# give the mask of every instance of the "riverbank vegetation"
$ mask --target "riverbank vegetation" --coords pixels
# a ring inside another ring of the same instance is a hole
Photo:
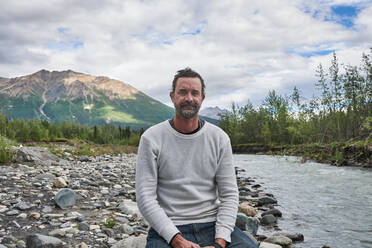
[[[232,112],[221,115],[220,125],[229,135],[235,151],[246,152],[254,147],[265,147],[273,153],[301,154],[306,157],[320,161],[334,162],[336,164],[349,164],[348,154],[350,149],[356,149],[356,153],[363,153],[364,163],[371,164],[372,141],[372,47],[370,53],[362,55],[361,65],[357,66],[340,64],[334,52],[330,67],[325,69],[321,63],[316,70],[317,81],[314,86],[319,90],[319,96],[314,96],[309,101],[301,97],[299,89],[295,86],[291,95],[280,95],[275,90],[269,91],[261,106],[255,107],[250,101],[244,106],[232,105]]]
[[[0,113],[0,163],[6,163],[12,160],[12,155],[11,146],[18,142],[27,145],[43,145],[51,148],[53,152],[58,153],[58,149],[45,144],[52,143],[66,144],[72,147],[71,152],[74,155],[93,155],[105,153],[113,154],[132,152],[137,149],[132,147],[138,146],[140,137],[144,130],[131,130],[128,126],[124,128],[112,125],[98,126],[91,126],[83,125],[72,122],[51,123],[45,120],[18,120],[20,119],[9,120],[6,115]]]

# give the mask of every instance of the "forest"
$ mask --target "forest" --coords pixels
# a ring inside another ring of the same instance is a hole
[[[253,106],[249,100],[245,106],[238,106],[233,103],[231,112],[221,115],[220,126],[230,137],[232,145],[246,144],[291,145],[317,143],[324,144],[335,142],[344,142],[363,139],[370,140],[372,129],[372,47],[368,54],[362,54],[361,65],[346,65],[339,62],[336,54],[334,51],[329,68],[324,68],[323,64],[319,64],[315,71],[317,79],[314,85],[319,92],[318,96],[314,96],[306,101],[296,86],[290,95],[280,95],[274,90],[270,90],[260,106]]]

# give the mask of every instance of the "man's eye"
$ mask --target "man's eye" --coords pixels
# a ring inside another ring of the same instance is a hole
[[[181,95],[185,95],[187,92],[184,90],[180,90],[179,93]]]
[[[199,91],[193,91],[192,94],[194,96],[198,96],[199,95]]]

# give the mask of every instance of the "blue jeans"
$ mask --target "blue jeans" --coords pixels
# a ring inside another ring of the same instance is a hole
[[[188,240],[197,244],[202,247],[214,244],[215,238],[215,222],[210,222],[208,223],[204,223],[190,224],[177,226],[183,237]],[[244,232],[242,232],[239,228],[235,227],[231,235],[231,242],[225,248],[259,248]],[[167,243],[165,239],[160,236],[155,230],[151,228],[148,234],[146,248],[171,248],[171,246]]]

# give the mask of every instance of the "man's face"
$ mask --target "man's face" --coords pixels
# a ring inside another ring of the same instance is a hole
[[[182,77],[177,80],[176,85],[174,92],[170,92],[170,96],[175,107],[177,113],[183,117],[189,119],[193,117],[197,114],[204,99],[204,95],[202,93],[202,85],[200,79],[196,77]]]

